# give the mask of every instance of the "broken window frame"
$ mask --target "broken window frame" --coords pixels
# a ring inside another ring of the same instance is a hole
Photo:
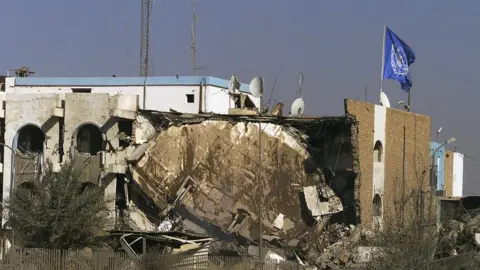
[[[18,129],[16,136],[17,144],[17,154],[19,153],[23,156],[34,156],[43,153],[45,148],[45,141],[46,137],[45,134],[41,128],[33,124],[27,124]],[[31,142],[26,145],[22,145],[22,139],[26,139]],[[28,129],[32,129],[29,132]],[[28,132],[27,134],[23,133]],[[26,136],[28,134],[30,136]],[[36,140],[40,140],[36,142]]]
[[[105,149],[105,145],[104,134],[100,127],[95,124],[91,123],[84,123],[78,126],[72,137],[72,148],[75,149],[76,154],[84,155],[93,156],[99,155]],[[82,131],[84,135],[88,133],[89,138],[85,140],[85,149],[80,149],[84,145],[79,146],[79,142],[80,138],[78,137],[82,135]],[[92,138],[95,140],[96,135],[100,138],[96,138],[100,141],[92,142]],[[96,132],[92,132],[94,129],[98,130],[98,135]],[[79,151],[81,150],[89,150],[87,151]],[[93,129],[88,130],[89,127]],[[91,142],[87,144],[87,141]]]

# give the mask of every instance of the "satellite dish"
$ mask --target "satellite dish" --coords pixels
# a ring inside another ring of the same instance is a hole
[[[390,103],[388,98],[386,94],[382,91],[380,95],[380,102],[381,106],[388,107],[386,108],[390,108]]]
[[[240,88],[240,83],[237,76],[233,75],[232,74],[228,87],[229,92],[231,92],[231,93],[235,92],[235,90]]]
[[[299,96],[292,104],[290,114],[295,117],[299,117],[303,116],[304,111],[305,107],[305,103],[303,97],[302,90],[304,78],[304,76],[302,72],[300,72],[300,75],[298,89],[298,96]]]
[[[298,98],[292,103],[291,110],[291,116],[298,117],[299,117],[303,116],[305,105],[304,99],[301,97],[299,98]]]
[[[263,96],[264,86],[264,82],[262,77],[258,76],[254,78],[253,78],[249,86],[249,90],[251,94],[255,97],[259,97]]]

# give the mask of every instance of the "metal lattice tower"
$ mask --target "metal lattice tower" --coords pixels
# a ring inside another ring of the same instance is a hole
[[[149,37],[150,17],[152,4],[152,0],[142,0],[141,13],[141,35],[140,68],[140,76],[147,77],[148,75],[149,67],[148,63],[149,57]]]
[[[196,24],[198,17],[197,19],[196,12],[196,0],[193,0],[193,22],[191,28],[191,45],[192,61],[192,65],[194,75],[197,69],[196,62],[196,54],[197,50],[196,47]]]

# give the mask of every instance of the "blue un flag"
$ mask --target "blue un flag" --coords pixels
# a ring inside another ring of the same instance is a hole
[[[383,76],[384,79],[392,79],[397,81],[401,83],[401,87],[404,91],[409,92],[412,86],[412,82],[411,77],[409,70],[409,66],[415,62],[415,54],[413,50],[387,27],[385,31],[384,51]]]

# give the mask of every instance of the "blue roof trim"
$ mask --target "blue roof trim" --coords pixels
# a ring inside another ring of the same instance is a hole
[[[15,86],[72,86],[76,87],[93,86],[143,86],[146,78],[140,77],[29,77],[23,78],[17,77],[15,80]],[[198,85],[203,82],[205,84],[224,88],[228,88],[229,80],[207,76],[208,77],[200,76],[179,76],[178,78],[175,76],[163,76],[161,77],[148,77],[146,83],[148,86],[161,85]],[[241,84],[240,91],[249,93],[249,84]]]

